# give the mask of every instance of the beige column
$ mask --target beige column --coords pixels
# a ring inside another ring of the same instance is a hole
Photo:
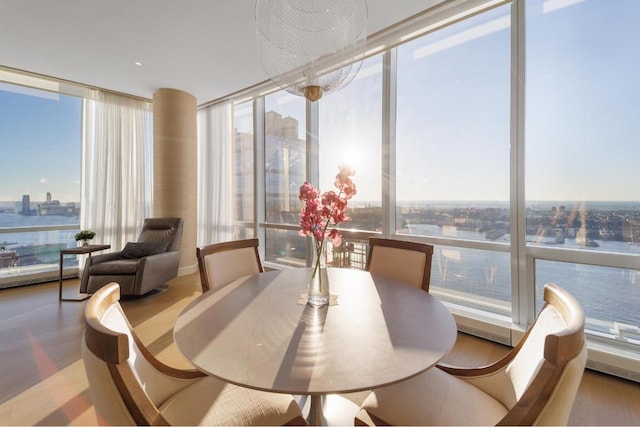
[[[197,243],[197,134],[196,113],[197,107],[195,97],[179,90],[162,88],[155,91],[153,95],[154,178],[153,211],[155,217],[183,217],[184,223],[179,270],[179,275],[189,274],[197,271],[196,247]]]

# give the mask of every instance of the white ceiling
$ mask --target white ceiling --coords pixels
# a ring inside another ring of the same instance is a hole
[[[0,65],[148,98],[159,88],[173,88],[183,90],[195,96],[199,104],[219,98],[267,80],[257,55],[253,14],[255,0],[0,0]],[[443,0],[368,0],[368,33],[372,34],[401,20],[426,9]]]

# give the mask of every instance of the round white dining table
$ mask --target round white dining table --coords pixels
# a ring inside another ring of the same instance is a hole
[[[225,286],[204,293],[189,304],[178,317],[174,330],[174,339],[181,352],[200,370],[230,383],[264,391],[312,396],[308,421],[313,425],[324,424],[323,405],[324,397],[331,394],[368,390],[407,379],[429,369],[451,350],[456,338],[457,328],[452,315],[438,299],[420,289],[360,270],[329,268],[326,272],[333,305],[317,309],[303,304],[310,268],[301,268],[265,272],[239,279]]]

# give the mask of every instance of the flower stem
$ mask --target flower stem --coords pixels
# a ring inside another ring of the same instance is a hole
[[[329,213],[329,215],[322,230],[323,241],[316,240],[314,237],[316,256],[316,261],[312,271],[312,278],[319,274],[320,264],[322,254],[323,246],[325,242],[324,240],[326,237],[326,231],[331,221],[332,216],[335,209],[335,204],[333,204]],[[319,291],[322,292],[322,278],[320,275],[318,279],[319,283]],[[338,196],[339,199],[343,193],[343,190],[340,190]]]
[[[314,238],[316,249],[315,247],[316,253],[316,260],[314,268],[312,273],[312,277],[316,275],[319,269],[321,258],[322,250],[323,244],[324,246],[324,241],[316,241]]]

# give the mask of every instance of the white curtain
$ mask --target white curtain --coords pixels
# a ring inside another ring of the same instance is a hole
[[[232,216],[232,155],[233,129],[232,106],[230,102],[221,102],[198,111],[197,121],[198,125],[198,226],[197,245],[201,246],[223,241],[227,241],[233,239]]]
[[[150,102],[91,89],[85,97],[83,108],[82,167],[81,209],[80,224],[82,229],[91,229],[97,233],[95,243],[111,244],[112,250],[121,250],[128,241],[135,241],[142,227],[143,220],[152,214],[152,180],[153,168],[152,123],[152,106]]]

